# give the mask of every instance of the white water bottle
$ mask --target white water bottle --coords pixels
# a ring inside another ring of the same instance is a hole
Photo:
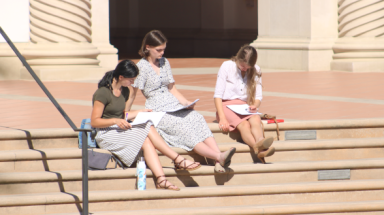
[[[144,157],[140,157],[137,163],[137,189],[140,190],[146,190],[146,166],[145,162]]]

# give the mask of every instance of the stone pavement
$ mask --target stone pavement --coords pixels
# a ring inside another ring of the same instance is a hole
[[[260,112],[272,114],[286,120],[354,119],[359,118],[384,118],[384,73],[352,73],[332,71],[307,72],[303,71],[271,71],[262,69],[263,73],[263,99]],[[68,128],[69,126],[40,88],[34,81],[7,80],[0,82],[0,129],[26,129],[49,128]],[[200,100],[195,107],[205,118],[207,122],[213,122],[215,118],[215,109],[213,97],[217,71],[224,59],[198,59],[169,59],[172,67],[177,86],[183,95],[192,101],[199,98]],[[90,117],[92,96],[97,87],[97,80],[88,80],[73,82],[43,82],[78,127],[82,119]],[[133,109],[139,109],[144,107],[145,99],[139,91]]]

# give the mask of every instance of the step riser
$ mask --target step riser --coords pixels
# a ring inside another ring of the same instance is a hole
[[[305,182],[318,182],[318,171],[302,171],[300,172],[285,172],[265,173],[243,174],[226,174],[204,175],[193,176],[185,175],[171,176],[167,177],[168,180],[179,187],[194,187],[198,186],[203,187],[208,186],[227,185],[225,186],[245,185],[243,184],[252,185],[279,184]],[[81,181],[54,181],[52,182],[23,183],[17,184],[0,184],[0,195],[30,194],[37,193],[64,192],[82,191],[82,185]],[[111,179],[89,180],[89,191],[104,190],[135,190],[136,178],[124,178],[120,179]],[[357,169],[355,170],[351,170],[351,180],[382,179],[384,178],[384,169]],[[155,180],[151,177],[147,177],[147,189],[155,189]]]
[[[384,211],[378,211],[370,212],[364,211],[366,212],[348,212],[348,215],[383,215],[384,213]],[[321,213],[321,215],[342,215],[339,213]],[[307,214],[300,214],[303,215],[310,215],[314,214],[313,215],[317,214],[318,215],[318,213],[314,213],[310,214],[306,213]]]
[[[272,156],[266,158],[266,161],[271,163],[276,162],[310,161],[333,160],[367,159],[368,158],[382,158],[384,154],[384,148],[358,148],[356,149],[339,149],[317,150],[289,151],[278,151]],[[46,160],[20,161],[0,162],[0,172],[22,172],[45,171],[77,170],[82,169],[81,158],[77,159],[68,159]],[[232,159],[232,164],[241,163],[261,163],[254,153],[240,151],[235,154]],[[195,160],[205,165],[208,164],[212,165],[213,161],[200,156],[192,152],[188,154],[182,154],[186,159]],[[162,165],[165,166],[173,166],[172,160],[160,153],[159,157]],[[107,167],[113,168],[115,164],[112,164]]]
[[[4,140],[0,140],[0,150],[13,150],[32,149],[55,148],[78,148],[78,138],[56,138],[52,137],[45,139],[32,139]],[[384,128],[359,128],[357,129],[331,129],[317,130],[317,139],[329,139],[352,138],[357,138],[384,137]],[[213,132],[214,137],[218,143],[233,142],[237,140],[241,140],[240,134],[237,132],[232,132],[228,134]],[[267,137],[271,136],[276,138],[276,131],[266,131],[265,134]],[[280,131],[280,140],[285,140],[285,131]]]
[[[338,149],[316,150],[289,151],[280,151],[276,150],[275,155],[265,158],[267,163],[280,162],[312,161],[337,160],[367,159],[372,158],[384,158],[384,148],[358,148],[354,149]],[[252,152],[247,152],[239,151],[241,152],[236,152],[232,158],[231,164],[246,163],[261,163],[256,154]],[[189,153],[191,154],[183,154],[181,155],[187,159],[194,160],[204,165],[208,164],[213,165],[213,160],[202,157],[196,154]],[[172,161],[168,158],[161,154],[159,156],[161,162],[163,166],[173,166]]]
[[[320,140],[321,139],[330,139],[353,138],[365,138],[384,137],[384,128],[356,128],[354,129],[322,129],[316,130],[316,139]],[[228,134],[223,133],[219,132],[213,132],[215,139],[218,143],[232,142],[241,140],[240,134],[237,132],[232,132]],[[277,140],[277,135],[276,131],[266,131],[265,134],[266,137],[273,137]],[[281,141],[285,140],[285,131],[280,131],[280,139]],[[305,130],[304,128],[299,130]]]
[[[89,205],[90,212],[95,211],[108,211],[112,209],[115,211],[124,210],[162,209],[169,208],[180,208],[188,206],[205,207],[235,206],[248,205],[279,204],[298,204],[328,202],[344,202],[363,201],[384,200],[384,190],[375,190],[373,191],[358,191],[336,192],[310,193],[298,193],[284,194],[264,195],[234,196],[191,198],[169,199],[143,200],[139,201],[123,201],[101,202],[91,202]],[[70,213],[79,212],[79,208],[81,208],[81,203],[73,204],[43,205],[30,206],[8,207],[0,207],[0,214],[16,215],[23,214],[33,215],[42,214],[53,214],[58,212],[63,213]]]
[[[28,139],[14,140],[0,140],[0,151],[3,150],[15,150],[34,149],[55,148],[78,148],[78,139],[76,138],[52,138],[48,139],[34,139],[26,140]]]
[[[26,172],[47,171],[52,171],[75,170],[81,170],[82,168],[82,160],[80,159],[64,159],[58,160],[60,159],[56,160],[41,160],[27,161],[5,162],[0,162],[0,173],[7,172]],[[110,162],[107,166],[107,168],[113,168],[115,167],[115,163]]]
[[[55,182],[28,183],[18,184],[0,184],[0,196],[3,195],[28,194],[39,193],[64,192],[82,191],[82,181],[57,181]],[[88,184],[89,188],[89,191],[102,190],[135,190],[136,179],[131,178],[129,179],[116,179],[94,180],[89,180]],[[154,189],[155,187],[153,182],[152,182],[148,178],[147,183],[147,189]]]

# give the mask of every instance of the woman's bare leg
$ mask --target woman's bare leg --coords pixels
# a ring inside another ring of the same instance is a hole
[[[219,160],[220,158],[220,152],[216,152],[216,151],[212,149],[203,142],[200,142],[194,147],[193,151],[194,151],[198,154],[204,157],[211,158],[209,159]]]
[[[259,115],[253,115],[248,121],[250,125],[251,129],[251,132],[253,136],[256,141],[256,143],[264,139],[261,126],[261,119]]]
[[[202,142],[204,143],[210,148],[214,151],[218,153],[222,153],[221,152],[214,138],[212,137],[210,137],[206,139]]]
[[[194,148],[193,151],[194,151],[198,154],[204,157],[206,157],[212,159],[221,163],[223,163],[225,159],[225,152],[221,152],[218,150],[219,151],[214,150],[208,146],[208,145],[203,142],[199,142]]]
[[[164,174],[158,155],[154,146],[149,138],[147,137],[144,142],[142,148],[144,152],[144,156],[146,163],[156,177],[163,176]],[[177,186],[173,185],[171,185],[170,188],[177,188]],[[167,186],[171,183],[169,182],[168,181]],[[160,186],[164,186],[163,182]]]
[[[243,141],[248,145],[253,148],[256,144],[256,142],[255,138],[252,133],[251,126],[251,124],[246,120],[242,122],[237,126],[237,128],[241,135]]]
[[[153,126],[151,126],[148,136],[148,137],[151,141],[156,149],[160,151],[163,154],[172,160],[173,160],[177,157],[177,158],[175,161],[175,163],[179,163],[184,159],[182,156],[176,157],[178,156],[178,153],[177,153],[170,148],[165,142],[162,137],[161,137]],[[185,166],[190,166],[187,168],[194,168],[200,165],[199,161],[194,163],[194,162],[187,160],[185,160]],[[182,163],[182,166],[184,166],[184,163]]]
[[[214,151],[218,153],[222,153],[221,152],[218,146],[218,145],[213,137],[210,137],[208,138],[204,141],[202,142],[205,144]],[[220,173],[224,173],[225,171],[225,169],[221,166],[219,161],[217,160],[215,160],[215,171]]]

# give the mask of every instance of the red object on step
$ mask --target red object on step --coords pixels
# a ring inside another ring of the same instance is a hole
[[[276,121],[277,123],[284,122],[284,119],[276,119]],[[274,123],[274,120],[268,120],[267,122],[268,124],[273,123]]]

